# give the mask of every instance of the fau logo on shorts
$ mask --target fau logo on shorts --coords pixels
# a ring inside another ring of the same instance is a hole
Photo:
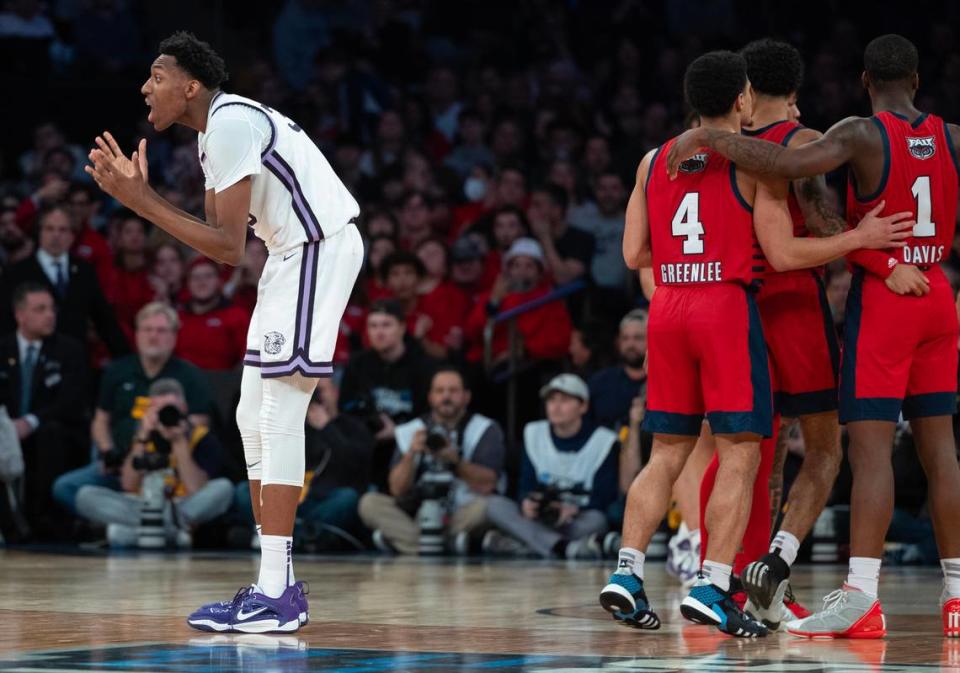
[[[282,348],[285,343],[285,338],[281,333],[274,331],[264,334],[264,351],[272,356],[280,353]]]
[[[680,164],[679,169],[681,172],[690,174],[700,172],[704,170],[706,166],[709,153],[699,153],[694,155]]]
[[[935,155],[935,139],[932,135],[928,137],[906,137],[908,149],[911,155],[920,160],[925,160]]]

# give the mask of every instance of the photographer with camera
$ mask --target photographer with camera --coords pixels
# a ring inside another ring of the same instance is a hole
[[[546,404],[547,420],[528,423],[523,432],[524,450],[520,484],[520,505],[504,496],[490,495],[487,505],[487,518],[497,528],[486,533],[483,543],[484,552],[495,554],[517,554],[534,553],[544,558],[599,558],[601,553],[600,538],[607,530],[606,510],[618,495],[618,474],[619,444],[616,434],[609,429],[593,425],[587,416],[589,401],[588,386],[579,376],[561,373],[539,391]]]
[[[107,526],[107,538],[111,546],[140,546],[159,547],[174,541],[181,546],[190,546],[190,532],[193,528],[226,512],[233,500],[233,486],[227,478],[217,478],[221,470],[222,450],[219,442],[206,425],[194,425],[188,420],[185,394],[182,385],[174,379],[159,379],[150,386],[148,405],[136,430],[133,441],[120,470],[122,494],[103,486],[84,485],[77,493],[76,508],[81,516]]]
[[[466,411],[472,397],[462,373],[454,367],[444,366],[434,372],[428,395],[429,413],[396,427],[397,446],[389,475],[390,494],[368,493],[361,498],[359,508],[361,519],[374,533],[374,541],[378,548],[408,554],[439,554],[444,550],[445,538],[452,538],[457,551],[464,549],[470,532],[485,523],[485,497],[500,490],[505,451],[503,432],[496,422],[484,416]]]

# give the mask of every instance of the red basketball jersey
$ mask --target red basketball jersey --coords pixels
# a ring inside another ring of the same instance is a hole
[[[847,221],[854,227],[880,200],[886,200],[883,216],[898,212],[913,212],[917,223],[904,248],[888,250],[889,254],[901,262],[925,267],[939,263],[950,251],[955,231],[958,200],[958,169],[950,135],[942,118],[932,114],[923,114],[913,122],[893,112],[883,111],[870,118],[880,131],[884,148],[884,168],[879,188],[872,195],[858,196],[854,175],[850,175],[847,204]]]
[[[761,128],[753,130],[749,129],[743,129],[741,134],[773,142],[786,147],[795,133],[806,127],[794,121],[783,120]],[[791,185],[788,202],[795,237],[807,237],[809,233],[805,225],[805,220]]]
[[[752,208],[744,199],[737,188],[735,167],[728,159],[714,152],[702,152],[682,163],[675,180],[670,180],[665,169],[665,158],[674,139],[658,148],[651,163],[645,188],[654,274],[657,285],[694,285],[707,283],[732,282],[750,285],[763,270],[762,259],[753,226]]]

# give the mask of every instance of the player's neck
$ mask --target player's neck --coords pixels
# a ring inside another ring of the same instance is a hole
[[[736,133],[740,133],[741,127],[739,112],[734,112],[722,117],[701,117],[701,127],[704,128],[721,130]]]
[[[922,113],[915,106],[912,96],[905,92],[899,91],[874,91],[871,96],[871,106],[874,114],[885,111],[897,113],[910,119],[912,121]]]
[[[776,122],[785,120],[789,118],[789,106],[786,98],[780,97],[757,96],[754,105],[751,123],[744,128],[756,129],[765,127]]]
[[[210,105],[213,98],[219,91],[218,90],[212,91],[204,90],[188,103],[185,112],[177,122],[181,124],[202,133],[206,131]]]

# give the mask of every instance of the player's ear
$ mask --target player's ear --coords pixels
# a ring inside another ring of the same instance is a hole
[[[200,90],[201,86],[198,80],[194,79],[191,79],[186,82],[185,92],[185,97],[190,100],[197,96]]]
[[[867,71],[863,71],[861,77],[861,82],[864,89],[869,90],[870,88],[870,78]]]
[[[911,83],[912,89],[915,93],[919,88],[919,73],[914,73],[911,78]]]

